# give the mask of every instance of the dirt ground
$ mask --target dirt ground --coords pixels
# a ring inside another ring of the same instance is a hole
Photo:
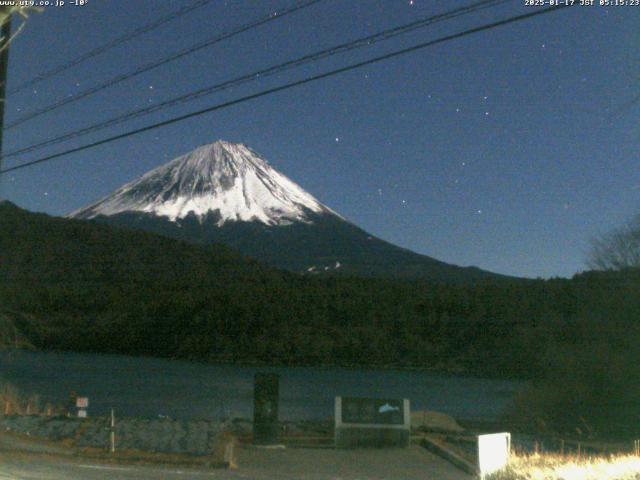
[[[195,467],[164,465],[119,465],[86,460],[74,457],[37,453],[0,452],[0,480],[55,480],[59,479],[80,480],[115,479],[121,480],[148,479],[170,480],[210,478],[224,480],[233,480],[237,479],[254,480],[276,479],[281,480],[381,480],[385,479],[402,480],[417,479],[458,480],[471,478],[445,461],[416,445],[404,449],[368,449],[346,450],[320,449],[275,449],[239,448],[236,456],[239,467],[232,469],[210,469],[203,467]]]

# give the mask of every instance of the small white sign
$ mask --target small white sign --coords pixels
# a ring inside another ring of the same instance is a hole
[[[511,438],[510,433],[495,433],[497,434],[478,435],[478,463],[480,478],[484,480],[485,476],[503,469],[507,466],[510,454]]]
[[[85,409],[88,408],[89,405],[89,401],[88,397],[77,397],[76,400],[76,407],[79,408]]]
[[[78,411],[78,418],[87,418],[87,410],[81,409],[79,410]]]

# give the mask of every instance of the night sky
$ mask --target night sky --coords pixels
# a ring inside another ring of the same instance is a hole
[[[289,90],[3,176],[3,196],[29,210],[61,215],[94,201],[145,172],[200,145],[223,139],[248,145],[325,204],[364,229],[392,243],[457,265],[473,265],[501,273],[531,277],[570,276],[584,268],[590,238],[619,225],[640,210],[640,7],[574,7],[474,35]],[[471,2],[423,0],[326,0],[307,9],[255,29],[5,132],[5,152],[156,102],[324,48]],[[289,0],[217,1],[27,90],[8,96],[6,122],[47,104],[296,2]],[[9,88],[190,2],[174,0],[90,0],[86,6],[50,8],[32,17],[11,48]],[[515,14],[533,11],[521,0],[430,27],[271,78],[257,81],[57,146],[5,161],[6,167],[190,111]]]

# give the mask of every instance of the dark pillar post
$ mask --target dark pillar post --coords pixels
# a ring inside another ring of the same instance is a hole
[[[274,444],[278,443],[279,431],[278,413],[279,401],[279,375],[268,373],[256,373],[254,381],[254,408],[253,431],[254,444],[265,445]]]

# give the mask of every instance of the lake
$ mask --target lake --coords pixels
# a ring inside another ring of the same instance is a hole
[[[161,415],[184,419],[212,419],[224,417],[251,417],[253,409],[253,377],[256,372],[271,372],[280,374],[280,418],[284,420],[329,419],[333,417],[333,400],[335,396],[360,396],[410,399],[412,410],[436,410],[458,418],[492,420],[499,416],[516,393],[526,383],[517,381],[472,378],[404,370],[293,367],[246,367],[192,363],[183,361],[115,355],[18,351],[0,352],[0,376],[28,393],[38,393],[44,401],[67,404],[71,390],[90,398],[89,415],[105,415],[112,406],[119,416],[155,417]]]

